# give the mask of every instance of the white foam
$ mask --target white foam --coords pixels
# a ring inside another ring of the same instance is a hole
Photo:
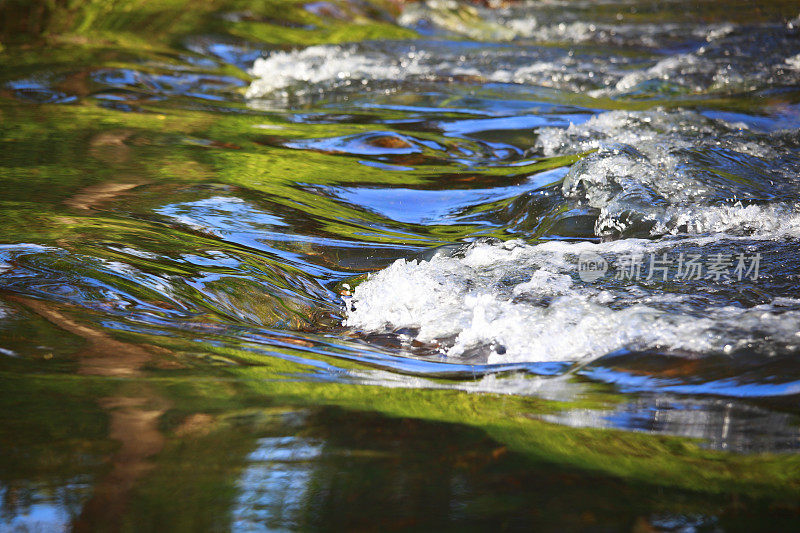
[[[795,70],[800,70],[800,54],[798,54],[790,57],[785,60],[785,61],[788,67]]]
[[[611,146],[615,144],[626,144],[635,146],[648,141],[657,141],[657,145],[667,142],[671,145],[685,146],[690,140],[720,134],[732,129],[721,122],[714,122],[697,113],[686,111],[669,112],[658,109],[651,111],[632,112],[624,111],[612,111],[598,114],[582,124],[572,124],[567,128],[540,128],[537,132],[538,136],[537,144],[547,156],[581,152]]]
[[[594,52],[559,46],[523,47],[510,54],[508,49],[488,44],[484,47],[467,47],[426,41],[313,46],[296,51],[273,51],[266,57],[256,60],[249,73],[256,78],[245,93],[248,99],[279,95],[290,88],[296,94],[319,92],[335,87],[368,85],[372,81],[398,82],[418,75],[446,81],[451,76],[474,76],[497,82],[539,85],[588,94],[597,97],[617,97],[639,92],[724,92],[732,90],[752,90],[773,85],[784,86],[800,83],[799,45],[792,28],[784,25],[760,26],[744,30],[731,24],[601,24],[577,20],[572,17],[544,19],[529,10],[488,10],[466,6],[447,0],[431,0],[409,5],[400,17],[400,24],[415,26],[423,21],[476,40],[492,41],[522,38],[555,44],[592,42],[604,45],[662,48],[667,46],[702,42],[703,46],[690,52],[665,56],[655,52],[648,56],[635,56],[605,49]]]
[[[373,55],[361,52],[351,46],[320,45],[306,48],[302,50],[285,52],[279,51],[271,53],[268,57],[257,59],[249,73],[256,78],[248,88],[246,94],[246,98],[257,98],[297,84],[317,84],[325,82],[348,82],[354,80],[390,80],[403,79],[408,76],[428,73],[429,69],[423,66],[421,62],[424,52],[408,51],[402,55],[394,57],[377,53]]]
[[[754,239],[800,238],[800,214],[796,207],[785,204],[763,205],[706,206],[694,208],[686,207],[668,209],[666,215],[671,222],[669,227],[659,228],[661,233],[677,233],[677,228],[683,228],[690,233],[743,233]]]
[[[732,125],[688,111],[670,112],[657,110],[644,112],[628,112],[616,111],[599,114],[583,124],[560,128],[542,128],[538,130],[537,146],[546,156],[597,150],[572,166],[563,183],[562,190],[565,197],[600,210],[595,230],[598,235],[614,234],[657,235],[682,232],[697,233],[721,232],[753,235],[760,238],[800,236],[800,214],[794,203],[779,198],[791,198],[800,193],[796,178],[800,165],[798,154],[777,135],[756,133],[746,130],[743,125]],[[741,176],[737,179],[728,179],[709,170],[709,158],[715,158],[719,165]],[[764,204],[762,197],[773,194],[777,199]],[[759,200],[762,205],[747,205],[749,199]]]
[[[669,85],[672,90],[687,92],[715,92],[750,91],[769,86],[791,86],[800,82],[800,75],[797,60],[800,43],[786,28],[768,26],[736,32],[733,26],[728,25],[709,29],[705,39],[708,43],[694,51],[666,57],[647,68],[635,70],[622,77],[613,87],[601,88],[591,92],[592,96],[616,96],[630,93],[646,82],[660,82]]]
[[[387,42],[347,45],[320,45],[294,51],[276,51],[264,58],[257,59],[249,72],[255,78],[246,92],[246,98],[252,99],[287,95],[289,90],[296,94],[322,93],[333,88],[355,87],[370,90],[373,82],[395,83],[414,78],[433,80],[447,80],[452,77],[469,76],[496,82],[539,85],[574,91],[596,90],[600,87],[612,87],[629,71],[625,67],[632,61],[624,56],[600,57],[576,56],[568,50],[543,47],[522,52],[489,45],[482,47],[441,46],[436,43],[417,42],[412,44]]]
[[[729,306],[697,308],[685,294],[662,295],[660,290],[643,287],[610,289],[602,284],[594,285],[581,282],[575,277],[578,254],[585,251],[608,253],[652,250],[666,244],[632,239],[603,244],[552,242],[536,245],[514,241],[501,245],[475,244],[461,257],[435,256],[428,262],[399,260],[384,270],[372,275],[355,290],[345,324],[362,331],[379,332],[402,328],[418,329],[417,340],[440,344],[444,353],[454,359],[474,349],[503,346],[489,354],[490,363],[558,361],[588,361],[619,349],[639,349],[654,348],[702,353],[728,351],[753,343],[767,328],[774,340],[797,341],[795,333],[800,327],[800,311],[775,312],[770,305],[747,309]]]

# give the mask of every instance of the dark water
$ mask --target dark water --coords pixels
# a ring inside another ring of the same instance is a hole
[[[355,2],[183,8],[110,7],[99,1],[75,9],[2,4],[4,38],[0,53],[0,442],[0,528],[11,530],[119,530],[506,529],[646,531],[791,530],[798,518],[800,486],[800,291],[800,7],[790,2],[537,2],[491,9],[437,2],[390,7]],[[582,269],[592,261],[608,270],[593,280]]]

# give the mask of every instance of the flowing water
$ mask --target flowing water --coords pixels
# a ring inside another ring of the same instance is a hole
[[[432,0],[402,6],[360,3],[262,4],[189,15],[165,8],[104,10],[105,2],[45,16],[6,4],[4,32],[70,19],[73,28],[0,48],[0,374],[1,382],[0,528],[89,530],[464,529],[537,527],[546,530],[712,530],[791,529],[800,514],[800,253],[800,7],[792,2],[543,1],[477,6]]]

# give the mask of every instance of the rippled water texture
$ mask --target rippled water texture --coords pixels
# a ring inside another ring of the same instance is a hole
[[[747,530],[768,520],[789,530],[798,515],[800,425],[800,7],[792,2],[558,1],[480,3],[218,2],[214,7],[96,1],[81,7],[0,2],[0,189],[0,359],[2,528],[223,530],[537,527],[546,530]]]

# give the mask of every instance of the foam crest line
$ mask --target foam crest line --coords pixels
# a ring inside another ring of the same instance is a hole
[[[721,284],[716,296],[697,296],[695,285],[646,281],[619,281],[609,276],[589,284],[578,277],[578,261],[582,253],[621,255],[663,253],[667,250],[703,251],[693,240],[679,240],[672,243],[628,240],[600,244],[553,242],[533,245],[516,240],[502,244],[481,242],[470,245],[460,253],[434,255],[429,261],[399,260],[358,286],[347,306],[345,325],[364,332],[399,332],[423,343],[433,343],[456,363],[462,357],[483,353],[489,363],[564,361],[587,362],[619,349],[657,349],[691,354],[732,353],[741,349],[770,351],[800,341],[795,333],[800,327],[800,311],[774,295],[772,302],[750,307],[735,305],[717,297],[726,290]],[[758,342],[766,330],[771,344],[762,348]],[[732,294],[739,288],[729,287]]]

